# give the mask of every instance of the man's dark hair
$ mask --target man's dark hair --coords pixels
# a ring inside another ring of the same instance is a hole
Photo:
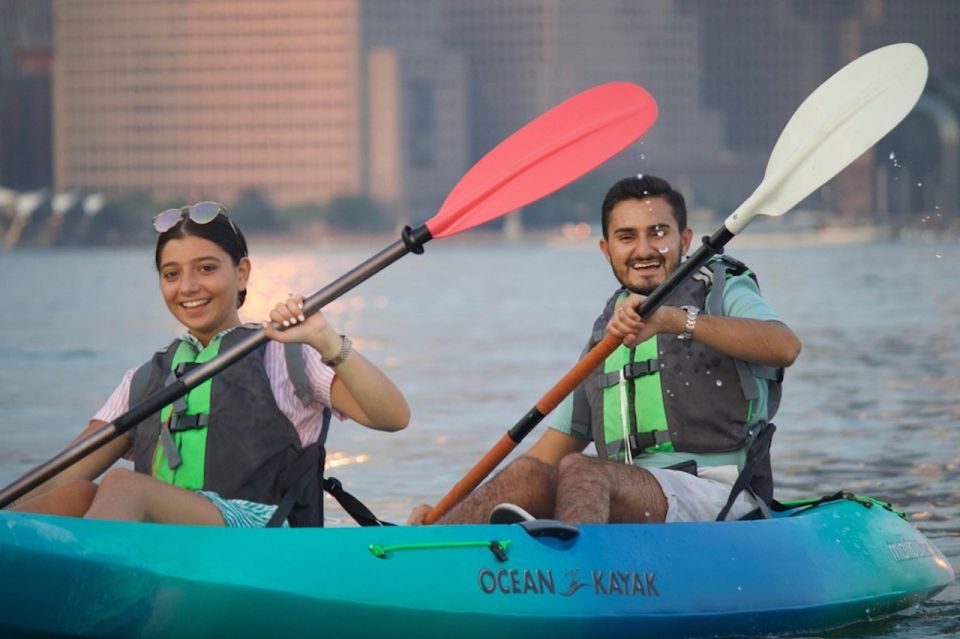
[[[155,264],[158,272],[160,268],[162,251],[167,242],[174,239],[179,239],[189,236],[195,236],[212,242],[221,248],[230,256],[234,266],[238,265],[241,259],[248,256],[248,250],[245,238],[238,228],[224,213],[220,213],[211,222],[204,224],[197,224],[186,216],[182,217],[173,227],[160,234],[157,240],[155,252]],[[246,290],[241,290],[238,295],[237,308],[243,305],[246,295]]]
[[[641,200],[649,198],[663,197],[670,206],[679,231],[683,232],[687,225],[687,210],[683,195],[673,189],[667,181],[659,177],[648,175],[626,177],[615,183],[608,191],[602,203],[602,230],[604,239],[608,239],[608,229],[610,213],[614,207],[622,201],[631,200]]]

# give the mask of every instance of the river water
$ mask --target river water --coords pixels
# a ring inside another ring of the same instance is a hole
[[[803,340],[803,354],[788,372],[773,455],[780,499],[821,495],[845,488],[896,503],[960,570],[960,263],[960,248],[955,241],[930,238],[889,243],[830,245],[771,243],[746,236],[731,243],[730,252],[757,270],[766,298]],[[328,443],[335,474],[383,518],[401,522],[414,504],[435,501],[574,363],[593,319],[613,287],[612,277],[595,244],[517,243],[445,240],[428,244],[425,256],[409,255],[328,307],[328,317],[371,359],[384,368],[406,394],[413,410],[412,426],[399,434],[372,433],[349,422],[335,423]],[[165,345],[178,330],[160,300],[149,247],[117,249],[25,250],[0,254],[0,482],[4,485],[61,449],[101,405],[125,370],[142,362],[155,347]],[[379,250],[381,245],[318,248],[253,242],[254,272],[244,319],[260,319],[271,304],[291,291],[313,292]],[[956,584],[910,614],[816,636],[908,638],[960,636],[960,586]],[[336,508],[329,508],[335,524],[346,525]]]

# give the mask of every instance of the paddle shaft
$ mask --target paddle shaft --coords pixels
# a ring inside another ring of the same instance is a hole
[[[562,400],[568,395],[620,345],[622,341],[608,334],[589,351],[511,428],[499,440],[433,508],[423,520],[427,524],[434,523],[467,495],[471,493]],[[647,317],[663,304],[664,300],[688,277],[707,263],[711,257],[722,253],[724,246],[735,236],[724,225],[710,237],[704,237],[701,247],[692,255],[678,266],[636,309],[640,317]]]
[[[26,473],[0,492],[0,508],[5,507],[87,455],[95,451],[201,384],[229,367],[269,341],[261,329],[245,338],[212,360],[188,372],[176,381],[160,389],[137,404],[115,420],[73,444],[51,459]],[[304,300],[303,315],[311,315],[409,253],[423,253],[423,244],[433,238],[428,228],[423,225],[415,229],[405,228],[400,239]]]

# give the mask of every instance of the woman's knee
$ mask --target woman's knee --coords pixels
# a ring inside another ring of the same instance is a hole
[[[139,483],[141,479],[147,477],[125,468],[114,468],[106,472],[101,479],[99,488],[99,492],[104,493],[110,493],[115,491],[122,492],[128,492]]]
[[[89,504],[95,496],[98,488],[96,484],[92,481],[84,479],[76,479],[68,481],[60,487],[60,491],[74,501]]]

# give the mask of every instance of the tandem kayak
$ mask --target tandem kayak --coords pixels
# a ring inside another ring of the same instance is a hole
[[[709,523],[570,525],[545,520],[506,525],[300,529],[231,529],[81,520],[0,511],[0,636],[159,637],[498,637],[706,637],[779,634],[821,630],[876,618],[907,609],[935,595],[954,580],[954,570],[936,547],[897,513],[870,500],[850,496],[794,507],[766,520]]]

